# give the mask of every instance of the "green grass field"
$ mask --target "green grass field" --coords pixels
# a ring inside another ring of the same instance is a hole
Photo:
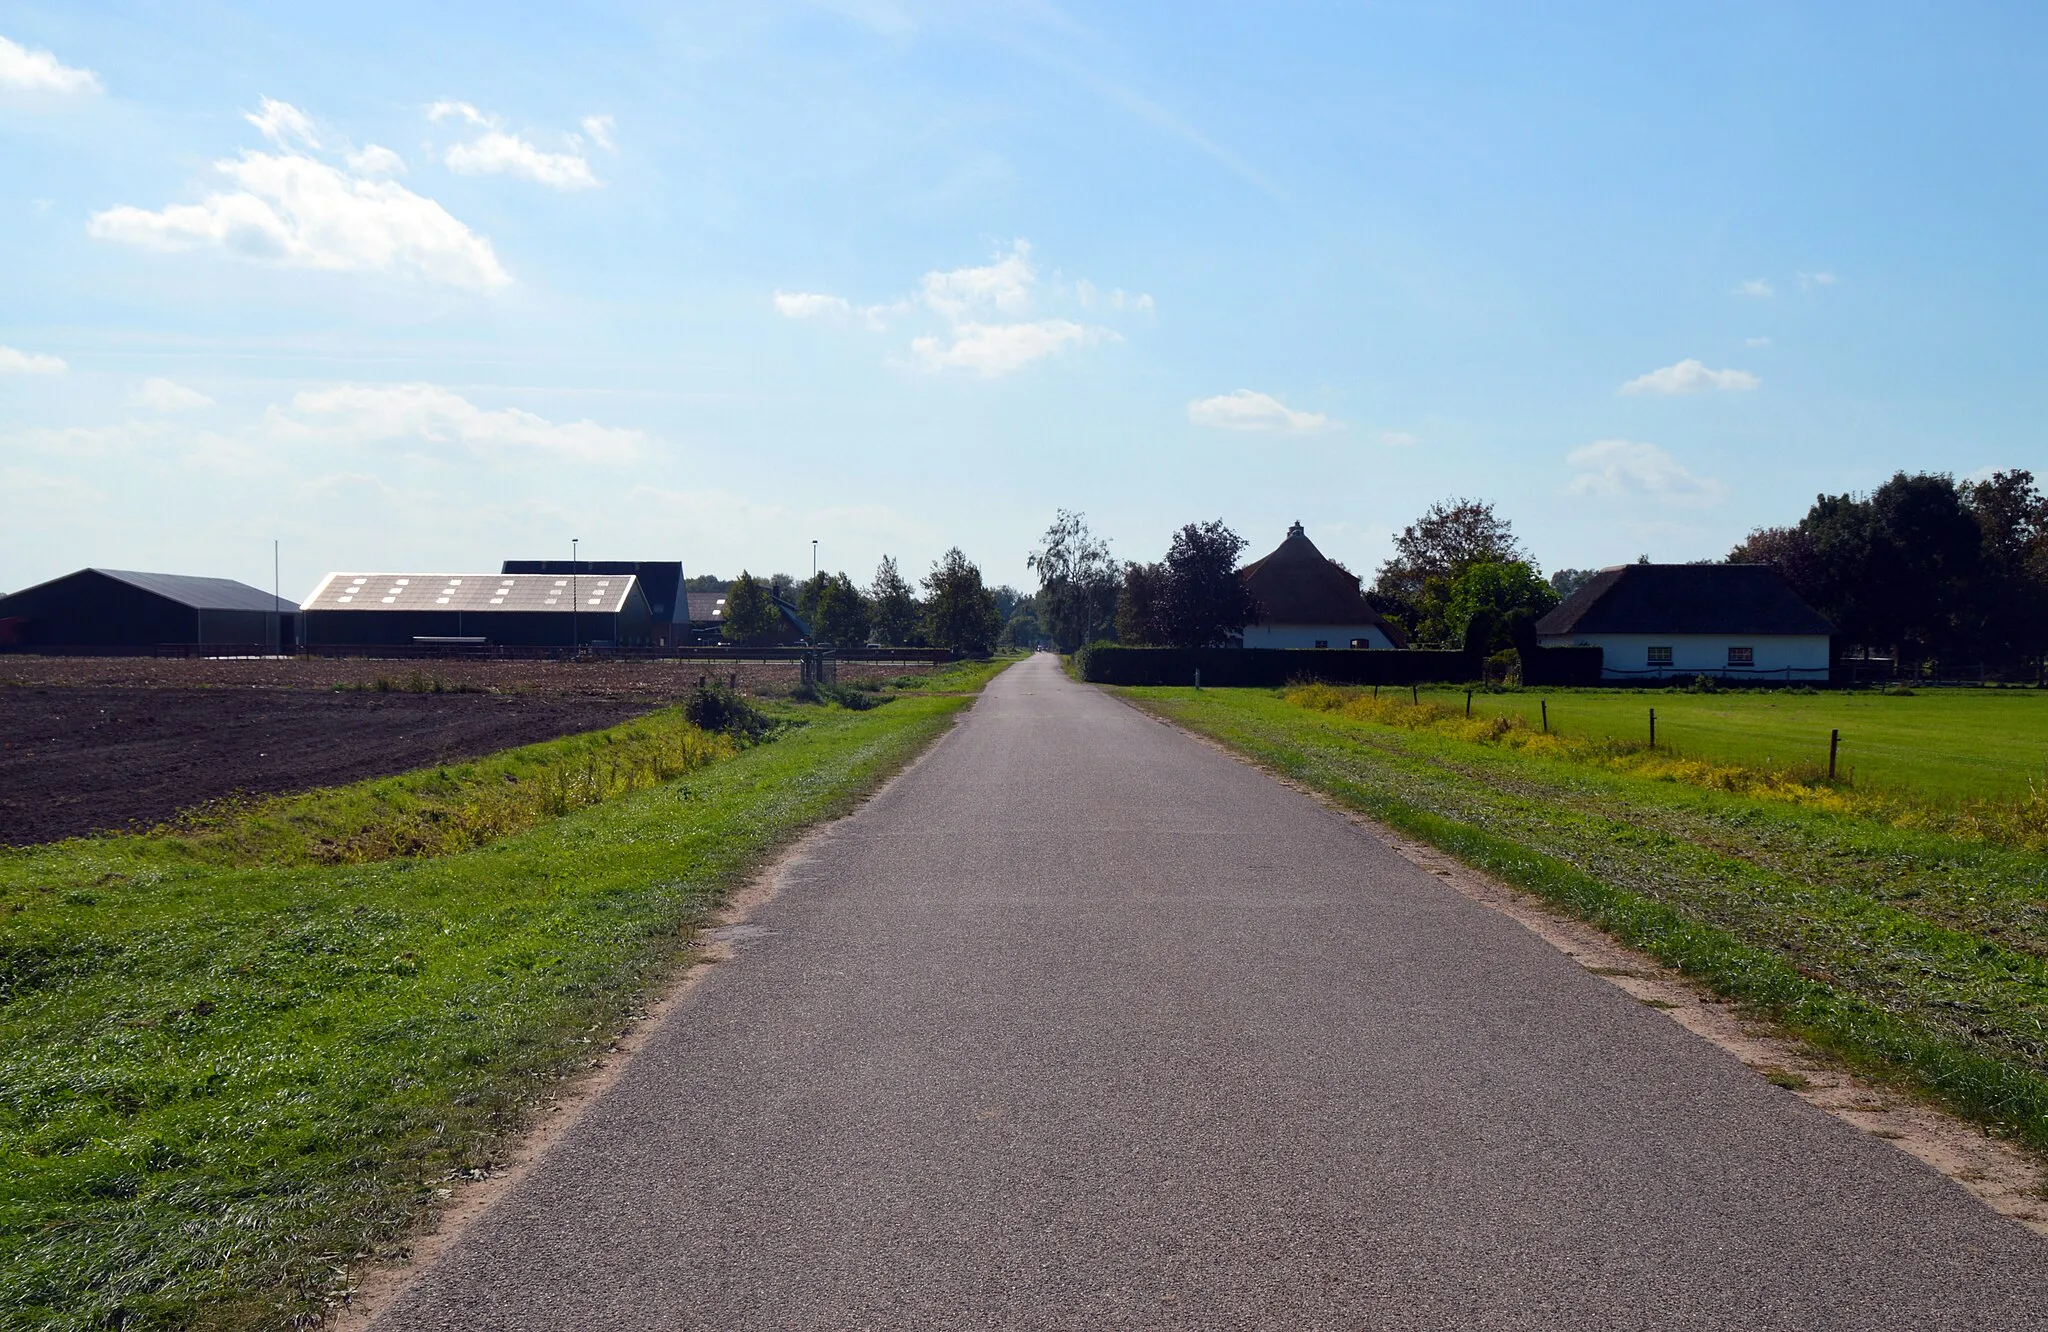
[[[207,821],[186,846],[162,834],[88,839],[0,853],[0,1328],[286,1328],[314,1323],[352,1265],[400,1238],[455,1177],[487,1165],[496,1144],[567,1075],[590,1066],[652,988],[676,971],[691,932],[729,890],[814,822],[844,810],[940,734],[999,663],[904,682],[909,691],[867,711],[783,705],[783,731],[760,746],[676,748],[672,720],[650,719],[449,770],[291,799]],[[361,835],[397,816],[433,831],[393,842]],[[518,779],[556,804],[498,799]]]
[[[1916,1087],[2048,1154],[2048,856],[1984,839],[1965,839],[1860,814],[1642,775],[1564,751],[1488,743],[1455,717],[1414,727],[1323,709],[1264,690],[1122,689],[1117,693],[1497,876],[1564,906],[1864,1069]],[[1612,706],[1649,705],[1644,697],[1623,695]]]
[[[1841,730],[1840,770],[1860,789],[1937,801],[1962,798],[2010,798],[2026,794],[2029,782],[2048,786],[2048,691],[2010,689],[1953,689],[1890,696],[1860,690],[1807,694],[1772,691],[1696,694],[1675,691],[1535,690],[1473,696],[1473,716],[1515,715],[1538,727],[1541,702],[1548,701],[1550,727],[1560,733],[1597,739],[1648,740],[1648,710],[1656,709],[1658,743],[1683,755],[1762,768],[1813,766],[1825,771],[1831,728]],[[1463,710],[1463,689],[1423,687],[1421,698]]]

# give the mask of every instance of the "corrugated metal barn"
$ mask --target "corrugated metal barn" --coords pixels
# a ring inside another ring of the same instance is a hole
[[[647,645],[650,640],[651,619],[647,600],[635,575],[565,573],[561,575],[330,573],[303,605],[305,643],[310,647],[407,645],[426,642],[543,646],[586,644]]]
[[[205,644],[291,648],[295,642],[298,607],[257,588],[229,579],[93,568],[88,568],[0,598],[0,642],[32,650],[38,647],[149,648],[166,644]]]
[[[508,575],[599,576],[634,575],[649,605],[651,642],[658,646],[677,646],[688,642],[690,617],[683,587],[684,571],[680,561],[540,560],[505,560],[501,572]]]

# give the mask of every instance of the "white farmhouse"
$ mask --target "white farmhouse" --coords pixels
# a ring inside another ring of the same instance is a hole
[[[1267,556],[1240,569],[1239,577],[1259,604],[1262,618],[1242,631],[1242,646],[1246,648],[1303,649],[1397,648],[1405,645],[1400,630],[1380,616],[1365,600],[1358,577],[1321,554],[1296,521],[1282,544]]]
[[[1605,569],[1536,623],[1539,642],[1544,647],[1597,646],[1604,649],[1602,679],[1619,680],[1704,675],[1742,679],[1825,682],[1829,674],[1831,625],[1790,587],[1776,568],[1768,565],[1680,565],[1632,564]]]

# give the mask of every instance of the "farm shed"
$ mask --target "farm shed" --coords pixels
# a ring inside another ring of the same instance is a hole
[[[295,641],[298,607],[267,592],[231,579],[95,568],[87,568],[0,598],[0,625],[6,625],[8,645],[29,650],[58,648],[139,649],[165,644],[205,644],[276,647],[281,641],[288,649]]]
[[[1604,649],[1603,680],[1648,679],[1701,675],[1825,682],[1829,677],[1832,625],[1793,590],[1776,568],[1769,565],[1680,565],[1632,564],[1605,569],[1537,623],[1538,640],[1543,647],[1596,646]]]
[[[563,646],[592,643],[638,646],[648,644],[652,621],[645,596],[633,574],[452,574],[330,573],[303,605],[307,646],[388,646],[450,640],[514,646]]]
[[[1404,635],[1366,602],[1358,577],[1323,555],[1306,536],[1302,523],[1295,522],[1278,549],[1239,570],[1239,577],[1261,606],[1261,619],[1243,630],[1242,647],[1279,649],[1358,648],[1394,649],[1405,646]]]
[[[677,561],[561,560],[504,560],[502,567],[503,575],[634,575],[647,601],[650,619],[649,641],[658,646],[678,646],[687,643],[692,620],[691,603],[685,600],[683,565]]]

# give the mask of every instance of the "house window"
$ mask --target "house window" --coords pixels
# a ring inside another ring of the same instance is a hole
[[[1370,638],[1354,638],[1350,640],[1350,647],[1353,649],[1371,649],[1372,645]]]
[[[1314,641],[1314,647],[1318,649],[1327,649],[1329,645],[1328,639]]]
[[[1648,646],[1647,651],[1647,664],[1652,667],[1663,666],[1670,666],[1673,661],[1673,650],[1671,646]]]
[[[1727,665],[1731,667],[1750,667],[1754,665],[1754,648],[1747,646],[1730,646],[1727,652]]]

